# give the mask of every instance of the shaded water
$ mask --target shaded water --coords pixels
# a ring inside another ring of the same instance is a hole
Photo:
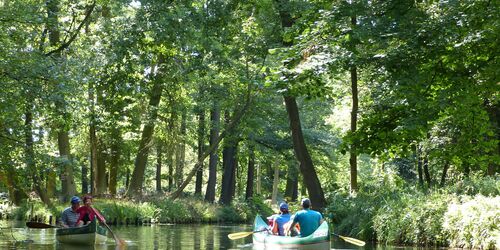
[[[140,226],[138,227],[132,226],[112,227],[113,232],[127,242],[127,249],[252,249],[252,236],[241,239],[232,241],[227,238],[228,234],[236,232],[251,231],[252,227],[248,225],[194,225],[169,224],[165,225]],[[92,247],[86,246],[80,247],[57,243],[55,239],[55,229],[29,229],[25,227],[23,222],[12,222],[0,221],[0,249],[78,249],[116,250],[113,238],[109,238],[107,244]],[[359,249],[361,248],[340,241],[337,237],[332,237],[331,247],[337,249]],[[362,249],[394,249],[394,247],[379,247],[371,245],[367,245]]]

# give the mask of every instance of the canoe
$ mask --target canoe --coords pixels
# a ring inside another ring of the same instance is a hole
[[[271,235],[268,231],[253,233],[253,244],[254,248],[259,249],[303,249],[301,250],[310,249],[330,249],[330,237],[328,225],[325,220],[320,226],[314,233],[306,237],[299,237],[281,236]],[[254,231],[260,231],[268,226],[266,222],[258,215],[257,215],[255,219],[254,226]]]
[[[106,242],[107,238],[107,229],[98,225],[97,221],[94,219],[92,222],[85,226],[80,227],[66,228],[60,228],[56,229],[56,238],[59,242],[68,244],[89,245],[102,244]]]

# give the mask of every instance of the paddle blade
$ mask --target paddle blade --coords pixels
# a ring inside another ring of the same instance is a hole
[[[232,240],[243,238],[247,237],[248,236],[253,234],[255,232],[240,232],[236,233],[233,233],[228,235],[228,238]]]
[[[356,239],[348,237],[342,236],[338,236],[345,241],[358,246],[364,246],[366,243],[363,241]]]
[[[26,221],[26,226],[29,228],[31,228],[44,229],[49,228],[57,228],[57,226],[55,226],[44,223],[32,221],[28,221],[27,223]]]

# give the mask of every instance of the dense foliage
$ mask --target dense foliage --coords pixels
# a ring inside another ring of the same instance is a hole
[[[265,199],[275,203],[285,199],[293,202],[309,196],[316,208],[332,215],[339,232],[388,243],[445,245],[490,248],[500,246],[492,240],[498,235],[498,175],[500,171],[500,114],[499,55],[500,14],[498,2],[486,0],[454,0],[444,1],[386,0],[260,0],[238,1],[215,0],[173,1],[147,0],[0,0],[0,213],[12,213],[12,204],[17,207],[16,214],[26,214],[34,199],[40,211],[56,213],[71,196],[89,193],[104,198],[99,205],[107,214],[121,218],[140,215],[164,222],[248,221],[256,211],[265,211]],[[463,212],[478,219],[472,222],[459,219]],[[488,231],[476,232],[478,227],[487,227]],[[475,209],[492,214],[474,213]]]

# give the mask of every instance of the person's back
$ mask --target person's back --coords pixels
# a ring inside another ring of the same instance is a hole
[[[303,210],[298,211],[294,216],[291,228],[297,223],[299,224],[300,228],[300,236],[305,237],[311,235],[320,225],[323,221],[322,215],[318,212],[310,209],[311,205],[310,199],[304,198],[301,203]]]
[[[320,223],[322,219],[322,217],[320,213],[316,211],[308,209],[298,211],[295,215],[294,222],[295,222],[299,223],[300,227],[300,233],[301,237],[305,237],[311,235],[320,225]]]
[[[288,210],[289,209],[287,204],[285,203],[281,203],[280,206],[280,213],[279,215],[275,215],[273,221],[272,233],[277,235],[284,236],[285,232],[284,225],[289,222],[291,217]]]
[[[278,227],[278,235],[282,236],[286,235],[284,233],[284,225],[289,222],[291,217],[289,213],[285,214],[282,214],[278,216],[277,216],[275,220]]]

